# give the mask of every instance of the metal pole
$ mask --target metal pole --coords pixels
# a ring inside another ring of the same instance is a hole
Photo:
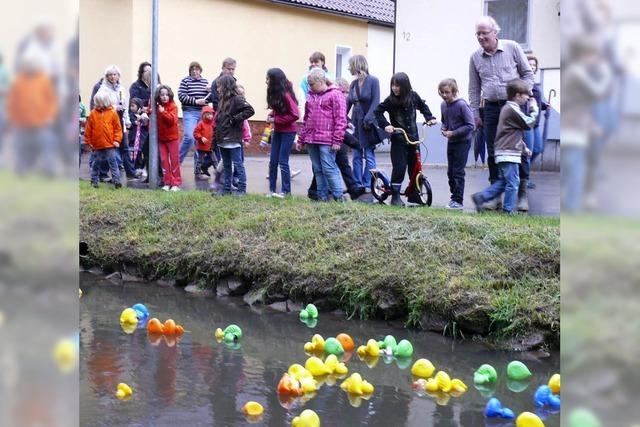
[[[155,93],[158,82],[158,70],[159,66],[158,59],[158,6],[159,0],[152,0],[152,62],[151,93],[151,117],[150,126],[149,149],[149,189],[157,189],[158,185],[158,158],[157,117],[157,108],[155,100]]]

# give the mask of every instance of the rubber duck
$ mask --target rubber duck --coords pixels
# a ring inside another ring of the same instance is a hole
[[[367,395],[373,393],[375,387],[362,378],[360,374],[354,373],[348,378],[340,385],[341,389],[342,389],[348,393],[358,395]]]
[[[223,332],[224,334],[224,338],[225,342],[236,342],[242,339],[243,334],[241,328],[235,324],[231,324],[225,328]]]
[[[242,409],[245,414],[247,415],[254,416],[258,416],[263,414],[264,410],[263,406],[259,403],[254,401],[250,401],[246,403],[245,404]]]
[[[137,303],[132,306],[132,309],[135,310],[136,314],[137,317],[139,322],[143,322],[148,319],[149,315],[149,311],[145,305],[141,303]]]
[[[548,406],[554,408],[560,408],[561,404],[560,398],[552,393],[551,388],[546,385],[541,385],[536,391],[533,398],[535,406],[539,407]]]
[[[497,373],[494,367],[488,364],[483,364],[475,371],[474,376],[474,384],[480,384],[495,383],[497,379]]]
[[[320,334],[316,334],[312,336],[312,337],[310,342],[305,343],[304,348],[305,352],[309,353],[320,352],[324,352],[325,340]]]
[[[508,378],[515,380],[524,380],[528,378],[532,375],[530,371],[525,364],[520,361],[513,361],[508,364],[507,369],[507,374]]]
[[[325,366],[330,370],[330,374],[334,374],[339,376],[344,375],[348,373],[348,369],[345,364],[339,361],[336,355],[330,354],[324,361]]]
[[[122,330],[127,334],[132,334],[138,329],[138,325],[137,324],[127,323],[121,323],[120,325]]]
[[[450,393],[456,397],[466,392],[468,389],[467,385],[462,381],[462,380],[455,378],[451,380],[451,386]]]
[[[298,416],[293,419],[291,426],[294,427],[320,427],[320,420],[317,414],[312,410],[306,409]]]
[[[222,341],[224,337],[224,332],[221,328],[217,328],[214,333],[215,337],[218,342]]]
[[[491,398],[486,405],[484,415],[488,418],[495,418],[514,419],[515,415],[512,410],[508,408],[504,408],[501,403],[497,398]]]
[[[326,375],[332,373],[320,358],[313,356],[309,358],[305,363],[305,367],[314,377]]]
[[[373,339],[369,339],[366,346],[360,346],[357,350],[358,355],[363,356],[368,355],[366,356],[378,357],[380,354],[380,350],[379,343]]]
[[[540,418],[536,415],[530,412],[522,412],[516,419],[516,427],[544,427],[544,424]]]
[[[425,384],[424,385],[425,391],[430,392],[437,392],[439,389],[439,385],[438,383],[435,379],[431,378],[427,379]]]
[[[54,347],[53,352],[53,357],[60,372],[64,373],[68,373],[75,369],[79,355],[79,346],[71,338],[63,338],[58,341]]]
[[[355,349],[355,344],[352,338],[348,334],[344,333],[341,333],[336,336],[336,339],[340,342],[345,352],[349,352]]]
[[[422,358],[416,361],[413,365],[411,369],[411,373],[416,377],[421,378],[428,378],[432,376],[435,371],[434,365],[428,359]]]
[[[344,349],[339,341],[335,338],[331,337],[326,340],[324,344],[324,351],[327,355],[331,354],[335,355],[340,356],[344,353]]]
[[[120,324],[123,325],[132,325],[137,326],[138,320],[135,310],[131,308],[126,308],[121,312],[120,319]]]
[[[300,386],[299,381],[292,376],[285,372],[282,377],[278,384],[277,389],[278,394],[282,394],[296,396],[301,396],[304,392]]]
[[[451,389],[452,385],[452,382],[450,377],[447,373],[443,371],[439,371],[435,376],[435,380],[438,386],[438,390],[448,393]]]
[[[314,378],[312,377],[303,377],[299,380],[300,386],[304,394],[313,393],[318,390],[318,385]]]
[[[83,294],[83,292],[79,287],[79,298],[81,298]]]
[[[305,324],[308,328],[312,329],[316,327],[318,323],[318,319],[316,318],[309,318],[305,319],[300,319],[301,322]]]
[[[289,368],[287,372],[289,375],[293,376],[296,380],[300,381],[303,378],[313,378],[313,375],[306,368],[299,364],[292,364]]]
[[[560,374],[554,374],[549,380],[548,385],[552,392],[558,395],[561,391],[561,378]]]
[[[363,401],[364,400],[368,400],[370,399],[372,395],[371,394],[359,395],[351,394],[349,393],[347,394],[348,400],[351,406],[357,408],[361,406]]]
[[[299,316],[301,320],[305,320],[310,318],[313,319],[317,319],[318,317],[318,311],[315,305],[313,304],[309,304],[304,308],[306,309],[301,310],[300,314]]]
[[[396,338],[391,335],[386,335],[383,341],[378,342],[379,347],[385,355],[393,355],[394,352],[397,345]]]
[[[412,356],[413,352],[413,347],[411,343],[407,340],[403,338],[396,346],[393,350],[393,353],[394,357],[403,357],[407,358]]]
[[[130,386],[124,383],[119,383],[117,386],[116,397],[119,399],[126,399],[130,397],[132,395],[133,391]]]

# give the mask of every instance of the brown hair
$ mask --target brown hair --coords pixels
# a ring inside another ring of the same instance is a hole
[[[446,78],[441,81],[438,86],[438,92],[441,96],[444,88],[446,87],[450,88],[453,95],[457,97],[458,91],[458,86],[456,80],[452,78]]]
[[[192,61],[189,66],[189,75],[194,68],[199,68],[201,73],[203,70],[203,69],[200,63],[196,61]]]
[[[522,94],[530,94],[531,90],[528,83],[520,79],[516,79],[509,81],[506,88],[508,100],[513,100],[517,95]]]
[[[527,59],[535,61],[536,66],[537,68],[539,64],[538,59],[535,55],[531,54],[527,54]]]
[[[323,65],[322,69],[326,72],[327,71],[326,64],[326,59],[324,54],[320,52],[316,51],[311,54],[309,58],[309,62],[322,61]]]

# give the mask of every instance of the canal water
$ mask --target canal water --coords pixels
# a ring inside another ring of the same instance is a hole
[[[482,413],[491,394],[517,414],[524,411],[537,412],[544,417],[546,427],[560,426],[560,414],[540,413],[533,404],[533,394],[538,386],[546,383],[551,375],[559,371],[559,354],[543,358],[527,353],[499,352],[469,341],[455,341],[439,334],[411,331],[389,322],[348,320],[338,314],[320,313],[318,324],[312,328],[299,321],[297,313],[281,313],[265,307],[247,307],[240,299],[195,296],[177,288],[151,283],[117,283],[82,272],[79,282],[84,293],[80,301],[80,426],[211,426],[228,427],[250,425],[241,410],[246,401],[257,401],[265,407],[264,415],[255,425],[278,427],[289,426],[292,419],[305,409],[312,409],[320,416],[322,426],[372,426],[389,427],[416,426],[509,426],[515,422],[486,421]],[[418,393],[412,389],[411,363],[399,364],[395,361],[380,359],[372,368],[354,353],[346,363],[350,374],[356,372],[376,387],[369,400],[351,399],[339,386],[342,380],[323,384],[314,397],[304,401],[280,401],[275,389],[282,375],[292,363],[304,364],[307,358],[302,347],[316,332],[327,338],[342,332],[350,334],[358,346],[371,338],[381,340],[388,334],[411,341],[414,348],[413,360],[427,358],[440,370],[464,381],[470,388],[461,397],[433,396]],[[180,341],[150,339],[144,328],[127,335],[119,326],[120,311],[136,303],[145,303],[153,316],[163,321],[171,317],[186,330]],[[473,372],[483,363],[490,363],[497,369],[499,378],[494,391],[478,391],[473,384]],[[233,348],[215,341],[214,332],[217,327],[225,328],[228,324],[238,324],[243,330],[244,336],[239,346]],[[527,383],[513,383],[506,380],[506,365],[515,358],[524,361],[534,374]],[[114,395],[119,382],[130,384],[135,393],[128,401],[120,401]]]

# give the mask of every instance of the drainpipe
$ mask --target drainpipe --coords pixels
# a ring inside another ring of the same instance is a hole
[[[157,107],[154,98],[155,93],[158,82],[158,70],[159,66],[158,59],[158,0],[152,0],[152,65],[151,96],[151,114],[149,142],[149,189],[157,189],[158,185],[158,150],[157,127]]]

